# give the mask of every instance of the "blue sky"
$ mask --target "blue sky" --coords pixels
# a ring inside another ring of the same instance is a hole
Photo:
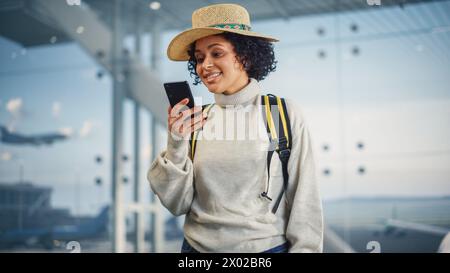
[[[387,8],[382,10],[371,9],[338,15],[327,15],[257,23],[252,26],[257,31],[279,37],[281,42],[275,45],[278,62],[278,70],[261,83],[265,91],[295,100],[304,112],[313,137],[319,177],[324,198],[335,198],[344,196],[413,195],[450,195],[450,92],[450,6],[449,1],[411,6]],[[99,80],[96,75],[102,69],[76,44],[49,45],[24,50],[20,46],[0,37],[0,124],[6,124],[23,134],[54,132],[63,129],[72,131],[73,139],[46,147],[20,147],[0,144],[0,182],[16,182],[19,177],[19,165],[24,165],[24,179],[39,185],[48,185],[54,187],[53,202],[55,206],[71,208],[73,212],[94,214],[110,197],[109,183],[105,182],[100,188],[93,181],[98,176],[107,182],[110,176],[111,80],[107,73]],[[174,63],[164,59],[161,63],[160,74],[162,81],[190,80],[185,63]],[[144,179],[149,162],[146,156],[149,151],[149,114],[143,111],[141,175]],[[128,101],[125,105],[125,152],[131,156],[132,144],[132,104]],[[212,97],[203,86],[192,87],[195,95],[202,96],[205,103],[212,101]],[[162,53],[165,57],[165,48],[176,32],[164,33]],[[149,48],[144,45],[142,55],[146,64],[149,57]],[[162,138],[158,150],[163,150],[165,133],[163,129],[159,131]],[[131,162],[125,164],[125,172],[131,180]],[[366,175],[359,175],[356,170],[363,165],[367,170]],[[355,148],[358,141],[364,142],[366,148],[362,151]],[[127,201],[131,198],[131,181],[126,188]],[[104,158],[103,164],[97,164],[94,159],[99,154]],[[321,175],[324,168],[331,169],[331,176]],[[324,36],[317,35],[318,27],[326,31]],[[350,30],[352,23],[358,26],[357,33]],[[147,183],[143,184],[143,195],[147,197]],[[331,146],[327,153],[322,148],[324,144]],[[131,48],[132,39],[127,39],[126,45]],[[320,51],[325,53],[324,59],[317,56]],[[358,55],[352,54],[356,47],[360,51]],[[147,35],[143,43],[150,44]]]

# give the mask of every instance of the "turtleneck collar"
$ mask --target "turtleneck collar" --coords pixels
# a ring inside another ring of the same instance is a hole
[[[256,79],[251,78],[249,84],[239,91],[235,93],[230,95],[220,94],[214,94],[216,104],[221,106],[228,105],[237,105],[244,104],[249,101],[253,99],[255,96],[259,95],[261,89]]]

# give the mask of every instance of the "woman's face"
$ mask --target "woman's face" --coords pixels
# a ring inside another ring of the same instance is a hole
[[[195,46],[195,57],[197,61],[196,72],[209,91],[213,93],[229,95],[234,93],[240,90],[248,84],[249,80],[247,73],[244,69],[242,64],[236,56],[233,45],[220,35],[213,35],[197,40]]]

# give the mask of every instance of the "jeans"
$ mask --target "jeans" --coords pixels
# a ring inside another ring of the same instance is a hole
[[[288,251],[288,246],[289,246],[288,242],[285,242],[285,243],[267,250],[262,252],[263,253],[287,253]],[[181,253],[201,253],[195,249],[188,243],[186,239],[184,239],[183,242],[181,250]]]

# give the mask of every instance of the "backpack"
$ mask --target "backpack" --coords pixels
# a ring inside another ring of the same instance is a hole
[[[267,163],[268,179],[270,179],[270,165],[274,150],[278,153],[282,166],[283,180],[283,189],[278,196],[272,211],[275,214],[278,209],[280,203],[284,192],[286,193],[289,179],[288,170],[288,162],[290,155],[292,137],[291,132],[291,126],[287,110],[286,104],[284,99],[271,94],[261,95],[261,104],[263,107],[262,111],[263,111],[262,115],[266,126],[267,132],[271,145],[271,149],[269,149],[267,156]],[[190,142],[191,158],[193,161],[194,157],[199,129],[191,134]],[[202,105],[202,110],[208,113],[214,104]],[[263,197],[271,201],[273,200],[268,195],[267,191],[269,187],[268,183],[267,189],[260,194]],[[278,113],[278,120],[274,120],[273,111],[275,105]],[[283,130],[280,130],[280,123]]]

